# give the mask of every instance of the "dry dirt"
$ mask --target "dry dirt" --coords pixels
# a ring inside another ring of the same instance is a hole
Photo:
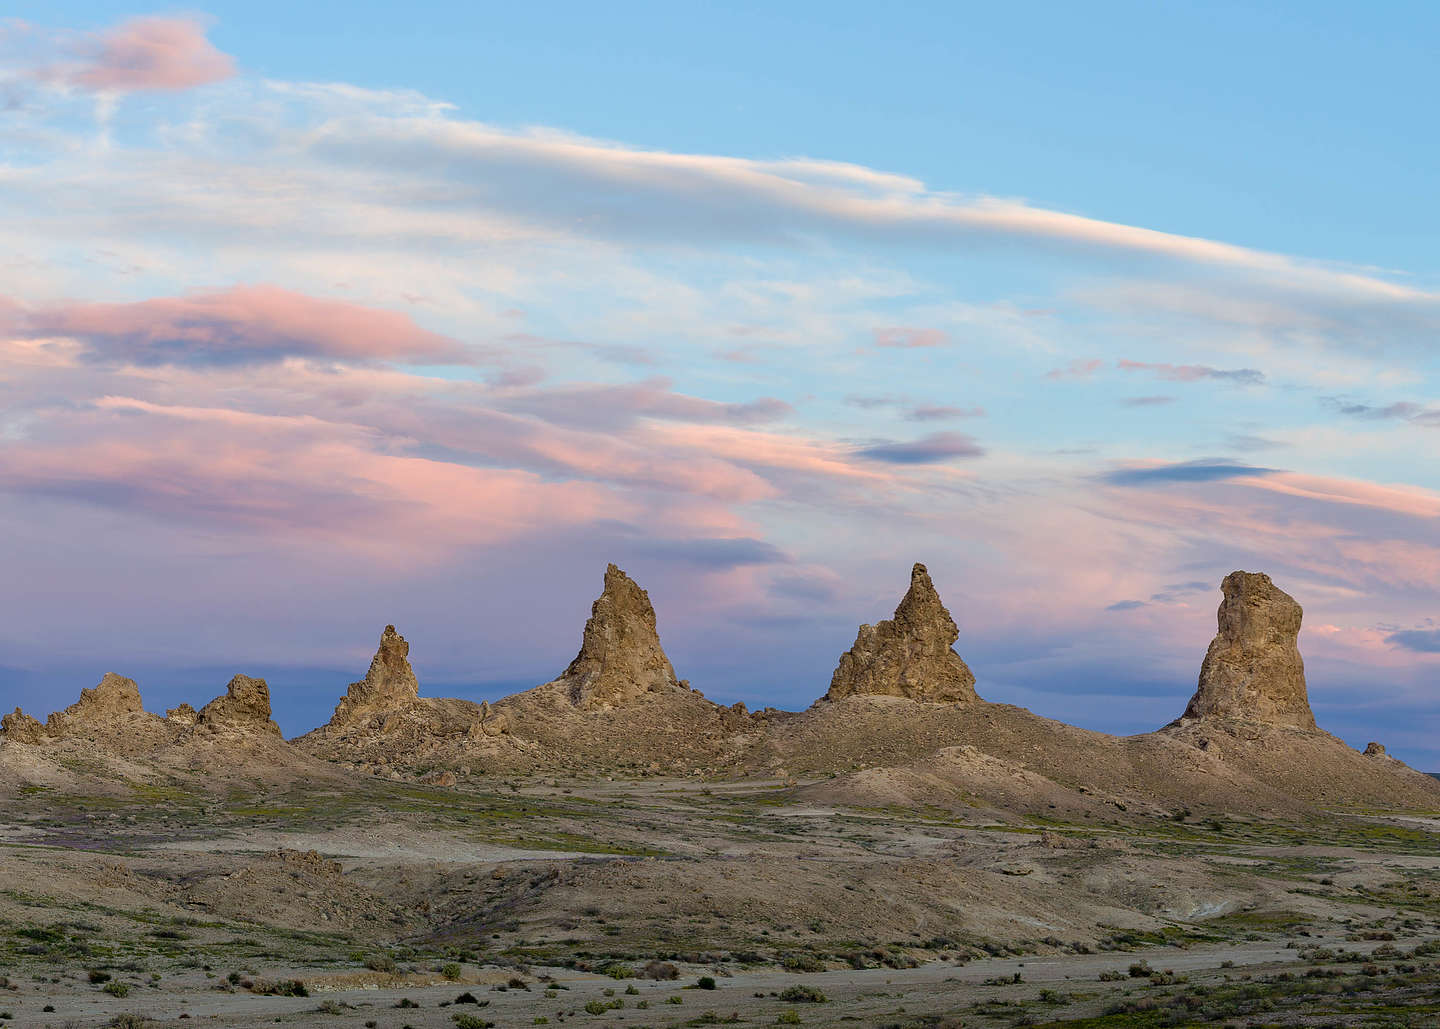
[[[1207,1024],[1153,1018],[1221,1012],[1219,1025],[1264,995],[1273,1007],[1263,1024],[1354,1024],[1398,1000],[1421,1020],[1372,1023],[1434,1025],[1435,939],[1440,938],[1440,834],[1435,812],[1312,811],[1295,817],[1136,815],[1105,821],[1090,816],[1086,793],[1057,793],[1055,811],[1004,810],[1003,800],[1047,797],[1002,759],[958,747],[931,756],[905,775],[883,769],[841,776],[704,781],[691,777],[535,776],[467,781],[452,789],[335,773],[330,780],[234,782],[224,790],[200,789],[179,774],[159,772],[100,791],[74,789],[80,779],[20,788],[0,808],[0,1014],[17,1026],[105,1025],[129,1013],[167,1025],[435,1026],[560,1024],[767,1024],[929,1026]],[[985,803],[922,804],[949,781],[985,784]],[[652,960],[675,965],[675,980],[640,978]],[[825,1002],[796,999],[795,986],[820,991]],[[1329,1022],[1301,1022],[1324,1003]],[[479,1004],[452,1003],[468,991]]]

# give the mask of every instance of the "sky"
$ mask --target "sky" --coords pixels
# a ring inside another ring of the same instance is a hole
[[[366,666],[386,622],[406,634],[425,694],[491,698],[553,678],[569,661],[609,560],[649,589],[676,672],[715,700],[801,709],[821,694],[858,624],[888,616],[921,560],[952,610],[981,695],[1108,733],[1146,732],[1183,711],[1214,628],[1220,578],[1235,568],[1267,572],[1306,608],[1301,644],[1319,722],[1354,745],[1376,738],[1417,767],[1440,770],[1440,203],[1436,205],[1439,8],[1429,4],[816,4],[305,5],[250,1],[176,10],[52,0],[9,4],[0,26],[0,522],[7,587],[0,596],[0,706],[53,711],[109,670],[136,677],[151,709],[206,701],[236,672],[267,675],[286,732],[313,728]]]

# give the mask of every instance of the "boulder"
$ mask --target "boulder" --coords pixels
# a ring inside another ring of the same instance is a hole
[[[1303,661],[1297,646],[1302,617],[1302,607],[1262,573],[1234,571],[1222,581],[1223,598],[1217,613],[1218,631],[1204,658],[1197,688],[1184,713],[1184,719],[1216,719],[1249,722],[1306,730],[1317,729],[1308,700]]]
[[[896,609],[893,618],[874,625],[860,625],[853,647],[841,656],[825,699],[833,701],[855,696],[892,696],[927,702],[969,702],[979,700],[974,688],[975,676],[953,648],[959,634],[957,626],[940,599],[923,563],[912,567],[910,587]]]
[[[1363,752],[1365,756],[1375,758],[1386,758],[1388,755],[1385,746],[1378,742],[1370,741]]]

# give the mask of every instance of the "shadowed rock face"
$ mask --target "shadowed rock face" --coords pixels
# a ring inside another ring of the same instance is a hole
[[[1185,712],[1184,718],[1217,718],[1255,722],[1300,729],[1316,729],[1315,719],[1309,705],[1303,663],[1297,643],[1302,617],[1301,606],[1263,574],[1234,571],[1222,581],[1223,600],[1218,610],[1218,633],[1209,647],[1202,666],[1198,687]]]
[[[418,697],[418,681],[408,660],[409,644],[392,625],[387,625],[382,633],[379,646],[364,679],[349,686],[346,694],[338,704],[330,723],[333,728],[365,720],[379,714],[400,711],[414,704]]]
[[[892,619],[860,626],[854,646],[841,657],[825,699],[834,700],[860,695],[884,695],[929,702],[961,702],[978,700],[973,673],[952,647],[959,635],[957,626],[940,599],[924,565],[916,563],[911,572],[911,586],[897,608]]]
[[[1385,746],[1379,742],[1371,741],[1367,745],[1364,751],[1365,756],[1379,758],[1388,757],[1387,751]]]
[[[584,709],[621,706],[649,692],[678,688],[679,684],[658,637],[655,613],[647,593],[614,564],[607,565],[603,592],[594,603],[583,633],[581,650],[557,681],[566,687],[571,702]]]
[[[268,686],[264,679],[235,675],[229,683],[225,694],[213,700],[199,711],[195,719],[195,728],[235,732],[258,732],[280,736],[280,728],[271,718],[271,708]]]

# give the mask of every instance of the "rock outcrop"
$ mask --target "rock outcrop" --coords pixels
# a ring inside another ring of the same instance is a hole
[[[387,625],[382,632],[379,645],[364,679],[351,684],[335,709],[330,725],[337,728],[366,721],[380,715],[407,710],[418,700],[419,684],[408,659],[409,644],[392,625]]]
[[[834,701],[853,696],[873,695],[900,697],[918,701],[952,703],[978,700],[973,673],[953,648],[960,632],[941,600],[923,563],[913,565],[910,587],[890,620],[860,626],[853,648],[842,655],[825,699]]]
[[[1378,742],[1370,741],[1363,752],[1365,756],[1375,758],[1388,758],[1388,754],[1385,746]]]
[[[591,710],[624,706],[647,693],[683,689],[662,647],[657,632],[656,616],[648,594],[613,563],[606,569],[602,594],[592,605],[591,615],[585,626],[580,651],[558,680],[574,706]]]
[[[47,731],[54,736],[63,736],[100,730],[113,730],[137,716],[145,715],[137,684],[134,680],[112,673],[106,673],[95,687],[82,690],[79,700],[62,711],[52,713],[47,720]]]
[[[182,729],[195,726],[198,712],[188,703],[182,703],[175,708],[168,709],[166,713],[166,719],[171,725]]]
[[[46,727],[34,718],[25,713],[17,706],[13,713],[0,717],[0,734],[6,741],[30,744],[42,743],[47,737]]]
[[[227,686],[227,692],[204,706],[195,717],[195,730],[231,734],[247,734],[258,733],[279,738],[282,732],[271,717],[271,707],[268,686],[264,679],[236,674]]]
[[[1297,643],[1302,617],[1302,607],[1262,573],[1234,571],[1222,581],[1223,600],[1217,612],[1218,631],[1204,658],[1197,688],[1182,718],[1243,721],[1303,730],[1317,729],[1308,700],[1303,663]]]

